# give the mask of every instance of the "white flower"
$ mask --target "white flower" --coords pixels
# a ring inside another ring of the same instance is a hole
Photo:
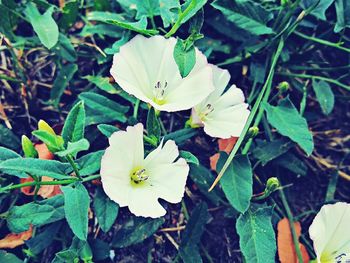
[[[225,93],[224,91],[230,80],[230,75],[228,71],[219,68],[213,65],[211,65],[213,69],[213,77],[215,89],[206,99],[193,108],[190,122],[192,127],[204,126],[204,131],[211,136],[226,139],[232,137],[239,137],[243,129],[249,115],[248,104],[244,103],[245,98],[243,92],[234,85],[232,85]]]
[[[174,47],[176,43],[176,38],[171,38],[167,39],[161,36],[155,36],[148,38],[141,35],[137,35],[125,45],[120,48],[120,52],[114,55],[112,67],[110,73],[123,90],[143,101],[150,104],[157,110],[171,112],[189,109],[200,102],[214,90],[212,75],[212,69],[207,62],[206,56],[196,49],[196,63],[189,75],[184,78],[181,77],[180,72],[173,56]]]
[[[339,202],[338,203],[329,205],[324,205],[313,221],[309,229],[310,237],[313,241],[318,263],[349,262],[345,260],[350,260],[350,226],[349,228],[350,220],[350,204]]]
[[[166,211],[158,201],[158,197],[172,203],[176,203],[180,202],[183,196],[187,177],[189,172],[189,166],[183,158],[179,158],[179,151],[174,141],[168,140],[165,144],[160,146],[151,152],[144,159],[143,128],[143,124],[139,124],[127,127],[126,131],[120,131],[113,133],[109,140],[110,145],[106,150],[101,162],[101,171],[100,171],[103,188],[107,195],[121,207],[128,207],[131,212],[137,216],[150,217],[155,218],[165,215]]]

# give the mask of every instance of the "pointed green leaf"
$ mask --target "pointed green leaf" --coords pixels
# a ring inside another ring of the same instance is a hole
[[[275,235],[271,221],[273,209],[272,207],[250,207],[246,212],[239,217],[236,223],[236,229],[240,239],[239,241],[241,250],[247,262],[252,263],[275,263],[276,245]]]
[[[62,132],[62,136],[66,147],[68,142],[76,142],[84,138],[85,122],[85,111],[84,104],[83,102],[79,102],[73,107],[67,116]]]
[[[269,104],[264,105],[267,115],[268,122],[274,127],[276,128],[279,133],[289,138],[293,141],[297,143],[306,153],[308,156],[312,153],[314,146],[312,134],[309,130],[306,119],[301,116],[298,111],[288,97],[280,101],[277,106],[272,106]]]
[[[250,162],[246,155],[242,155],[235,157],[226,170],[222,178],[221,177],[220,183],[227,198],[231,205],[238,211],[242,213],[246,211],[250,204],[250,200],[252,196],[253,190],[253,174]],[[221,151],[219,160],[217,166],[218,171],[220,171],[227,159],[228,155]]]
[[[176,44],[174,48],[173,55],[180,72],[180,73],[183,78],[187,76],[190,73],[194,66],[196,61],[196,54],[194,46],[191,46],[191,47],[187,49],[184,41],[180,39],[178,39]]]
[[[329,84],[326,82],[322,80],[318,81],[314,79],[313,78],[312,83],[313,89],[316,95],[316,97],[319,103],[323,113],[326,115],[330,114],[332,112],[334,105],[334,94]]]
[[[102,230],[106,233],[108,232],[114,223],[116,219],[118,214],[119,208],[118,204],[109,199],[109,197],[105,194],[101,188],[97,189],[93,204],[97,219]]]
[[[52,17],[52,14],[55,8],[53,7],[48,8],[42,16],[33,2],[29,2],[26,7],[24,12],[26,16],[29,20],[32,25],[34,30],[38,36],[42,44],[49,49],[53,47],[57,43],[58,39],[59,33],[58,27],[55,21]]]
[[[87,240],[88,226],[88,211],[89,207],[90,199],[89,195],[85,187],[80,183],[70,185],[61,187],[61,189],[64,195],[64,209],[67,221],[70,227],[73,232],[79,239],[83,240]]]

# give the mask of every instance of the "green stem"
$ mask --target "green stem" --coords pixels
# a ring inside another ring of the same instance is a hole
[[[336,85],[340,87],[346,89],[344,90],[350,91],[350,86],[347,85],[340,82],[336,80],[321,76],[312,75],[308,74],[288,73],[287,73],[279,72],[278,75],[292,77],[302,78],[313,79],[322,80]]]
[[[197,0],[192,0],[191,2],[186,9],[182,13],[180,10],[179,16],[177,20],[173,26],[170,30],[165,36],[167,38],[168,38],[177,32],[182,23],[182,21],[188,14],[196,5]]]
[[[292,65],[287,67],[292,70],[308,71],[336,71],[350,69],[350,65],[341,66],[337,67],[317,67],[317,68],[305,66],[298,66]]]
[[[75,173],[77,177],[81,180],[82,180],[82,176],[81,178],[80,173],[78,168],[71,155],[67,155],[66,158],[68,162],[69,162]]]
[[[271,87],[271,83],[273,78],[275,68],[279,57],[282,51],[284,44],[283,38],[281,38],[276,51],[273,57],[269,73],[266,81],[252,109],[247,121],[246,125],[245,125],[241,134],[237,142],[232,150],[223,167],[216,178],[214,182],[208,191],[211,191],[219,181],[232,161],[241,145],[250,127],[257,112],[258,112],[257,120],[256,120],[253,126],[257,126],[255,124],[259,124],[264,108],[260,106],[262,100],[267,101],[270,94]],[[247,153],[248,150],[252,141],[252,138],[250,138],[247,143],[242,153],[243,154]],[[258,113],[259,106],[260,109]],[[266,95],[265,93],[266,90]]]
[[[52,181],[43,181],[37,182],[35,181],[23,183],[12,185],[7,186],[2,188],[0,188],[0,192],[22,188],[22,187],[35,186],[40,185],[38,186],[45,185],[65,185],[70,184],[81,180],[75,177],[72,177],[72,179],[68,179]],[[92,175],[82,179],[82,182],[86,182],[100,178],[100,175]]]
[[[331,47],[336,48],[343,51],[350,53],[350,49],[342,46],[340,44],[342,43],[336,43],[325,40],[315,37],[309,36],[297,31],[292,32],[298,36],[311,41],[324,45]]]
[[[15,82],[23,82],[21,80],[14,78],[8,76],[4,74],[0,74],[0,79],[2,79]]]
[[[148,142],[150,144],[155,147],[157,146],[157,142],[156,142],[151,138],[145,135],[144,136],[143,135],[144,141]]]
[[[141,100],[137,99],[134,105],[133,117],[136,119],[137,119],[139,106],[140,105],[140,101]]]
[[[295,249],[298,258],[298,262],[302,263],[304,262],[303,259],[300,249],[298,237],[295,229],[293,216],[290,208],[284,193],[282,188],[279,191],[281,200],[282,200],[283,205],[287,214],[287,216],[289,223]]]

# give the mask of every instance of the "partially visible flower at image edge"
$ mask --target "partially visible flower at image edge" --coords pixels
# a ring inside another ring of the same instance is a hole
[[[210,136],[225,139],[232,137],[239,137],[242,131],[250,113],[248,109],[248,104],[244,103],[245,99],[242,90],[233,85],[225,92],[224,92],[230,80],[230,75],[228,71],[221,69],[217,66],[211,65],[213,69],[213,77],[215,89],[207,98],[193,108],[189,124],[193,127],[204,127],[204,131]]]
[[[156,218],[165,215],[166,211],[158,201],[159,197],[171,203],[177,203],[181,201],[184,194],[185,186],[189,171],[189,167],[185,159],[179,158],[179,151],[174,141],[169,140],[161,144],[144,158],[143,125],[140,123],[136,125],[127,127],[126,131],[118,131],[112,134],[109,140],[109,146],[106,150],[101,162],[101,179],[103,188],[106,194],[121,207],[128,207],[131,212],[137,216]]]
[[[313,241],[318,263],[319,263],[349,262],[345,260],[350,260],[350,230],[349,226],[350,218],[350,204],[342,202],[324,205],[314,219],[309,229],[310,237]]]
[[[141,35],[137,35],[127,43],[121,47],[119,53],[116,53],[113,58],[113,64],[110,73],[123,90],[141,100],[151,105],[157,110],[171,112],[185,110],[189,109],[203,100],[215,89],[213,83],[212,67],[210,67],[205,56],[196,47],[196,61],[194,66],[190,73],[183,79],[173,56],[173,52],[177,40],[174,38],[165,38],[161,36],[155,36],[148,38]]]

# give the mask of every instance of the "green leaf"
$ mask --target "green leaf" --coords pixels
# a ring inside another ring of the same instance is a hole
[[[58,23],[60,28],[66,30],[72,27],[76,20],[78,16],[79,12],[79,1],[77,0],[72,0],[74,1],[69,1],[65,2],[64,6],[62,9],[62,15]]]
[[[11,130],[0,124],[0,145],[4,146],[11,149],[16,150],[20,149],[21,145],[21,143],[19,139]]]
[[[104,150],[100,150],[100,151],[93,152],[83,156],[80,158],[76,160],[76,162],[78,165],[80,169],[79,170],[81,176],[85,176],[93,174],[96,172],[98,172],[100,170],[101,160],[104,153]]]
[[[129,110],[129,107],[121,105],[101,95],[91,92],[84,92],[79,95],[80,99],[85,102],[85,106],[90,110],[87,113],[87,125],[93,124],[97,124],[103,122],[108,122],[119,121],[124,123],[127,119],[124,114]]]
[[[97,189],[93,204],[97,219],[100,226],[102,230],[106,233],[108,232],[114,223],[116,219],[118,214],[119,208],[118,204],[117,204],[108,198],[101,188]]]
[[[200,164],[198,158],[190,152],[181,150],[180,153],[180,157],[184,158],[185,159],[187,163],[191,163],[196,165],[198,166]]]
[[[98,21],[111,24],[126,29],[140,33],[146,35],[150,35],[148,36],[154,35],[158,33],[158,30],[152,29],[147,29],[147,19],[146,17],[142,17],[139,21],[135,22],[126,21],[125,18],[118,14],[112,14],[107,12],[103,12],[95,11],[96,12],[92,12],[87,15],[87,19],[91,21],[91,20]]]
[[[29,1],[24,12],[26,16],[29,20],[35,32],[38,36],[41,42],[46,48],[50,49],[55,46],[58,40],[59,32],[58,27],[55,21],[52,17],[52,14],[55,8],[53,7],[48,8],[45,13],[41,15],[37,8],[35,4]]]
[[[21,156],[15,152],[9,149],[2,147],[0,147],[0,162],[3,161],[10,159],[17,158],[21,158]]]
[[[36,158],[38,157],[38,153],[34,146],[34,145],[30,139],[25,135],[22,135],[22,139],[21,141],[22,145],[22,149],[25,157],[29,157]]]
[[[0,262],[9,263],[23,263],[23,261],[19,259],[16,255],[9,253],[8,252],[4,250],[0,250]]]
[[[210,187],[214,181],[215,176],[205,167],[201,165],[197,166],[198,165],[190,165],[190,171],[189,176],[199,189],[201,193],[207,197],[211,202],[217,206],[222,202],[223,202],[223,194],[220,188],[216,187],[212,191],[208,191]]]
[[[88,211],[89,207],[90,199],[89,195],[85,187],[80,183],[70,185],[61,187],[61,189],[64,195],[64,209],[67,221],[70,227],[73,232],[79,239],[83,240],[87,240],[88,226]]]
[[[335,6],[336,10],[337,20],[334,30],[335,33],[339,33],[342,30],[347,27],[350,27],[350,2],[347,0],[335,0]]]
[[[46,248],[50,246],[54,240],[58,232],[62,225],[60,222],[59,223],[55,223],[50,225],[44,229],[41,233],[37,234],[33,237],[27,241],[25,242],[28,247],[33,254],[38,255]]]
[[[115,132],[120,130],[120,129],[112,125],[105,124],[101,124],[97,126],[98,130],[104,135],[107,137],[109,137]]]
[[[60,33],[58,42],[52,49],[57,55],[58,56],[63,59],[68,61],[69,62],[75,62],[77,58],[77,55],[73,45],[72,44],[69,38],[64,35],[65,34]]]
[[[227,198],[231,205],[238,211],[242,213],[246,211],[250,204],[250,200],[252,196],[253,190],[253,174],[250,162],[247,155],[240,155],[235,157],[226,170],[223,176],[220,181],[220,183]],[[225,152],[221,152],[217,165],[218,170],[221,170],[228,156]]]
[[[63,157],[70,155],[74,156],[75,157],[79,152],[88,150],[90,146],[90,145],[89,141],[85,139],[81,139],[81,140],[74,142],[68,142],[68,145],[66,150],[61,151],[54,153],[58,156]]]
[[[62,163],[58,161],[52,160],[48,160],[29,158],[13,158],[0,163],[0,170],[4,171],[9,170],[23,172],[38,176],[46,176],[57,179],[63,179],[72,178],[66,174],[70,169],[70,165],[66,163]]]
[[[166,134],[164,137],[165,142],[166,141],[169,140],[173,140],[175,141],[177,145],[179,145],[185,142],[194,136],[197,135],[198,131],[195,129],[190,128],[186,128],[184,129],[178,130],[174,132]]]
[[[152,107],[151,107],[148,112],[146,124],[148,136],[151,137],[155,137],[159,141],[160,136],[161,134],[161,130],[159,121],[156,115],[155,109]]]
[[[174,48],[173,55],[176,63],[179,69],[180,73],[183,78],[187,76],[190,73],[194,66],[196,61],[196,54],[195,49],[193,45],[189,48],[186,47],[186,42],[180,39],[177,39],[177,42]]]
[[[76,142],[84,138],[85,122],[85,112],[84,103],[82,102],[78,102],[71,110],[67,116],[66,120],[63,127],[62,134],[63,139],[66,147],[68,142]]]
[[[53,134],[45,130],[37,130],[32,132],[33,135],[46,144],[46,145],[50,151],[50,152],[54,153],[60,151],[64,149],[64,142],[62,137],[55,134]]]
[[[195,209],[194,209],[183,233],[182,238],[179,249],[179,253],[181,257],[185,263],[196,262],[202,262],[199,252],[198,244],[200,243],[201,237],[204,231],[206,223],[209,218],[208,208],[206,203],[202,202],[202,203],[198,204]]]
[[[236,26],[249,32],[255,35],[272,34],[273,30],[267,26],[267,22],[272,18],[272,13],[266,10],[259,4],[249,0],[244,1],[232,0],[215,0],[211,5],[223,13],[229,21],[233,22]]]
[[[73,76],[78,69],[77,65],[75,64],[67,64],[63,66],[62,67],[54,81],[52,88],[50,92],[50,98],[57,107],[61,97]]]
[[[147,238],[154,234],[158,229],[164,222],[164,218],[151,219],[140,217],[134,217],[118,231],[116,233],[112,241],[112,247],[122,248],[139,243],[143,241]]]
[[[110,255],[110,248],[109,244],[99,239],[94,239],[90,241],[89,240],[93,254],[93,259],[97,261],[103,260],[108,258]]]
[[[276,128],[279,133],[289,138],[296,143],[305,151],[308,156],[312,153],[314,146],[312,134],[309,130],[306,119],[301,116],[293,104],[287,96],[286,98],[280,101],[277,106],[272,106],[268,104],[264,105],[267,115],[268,122],[274,127]]]
[[[246,212],[239,217],[236,223],[236,229],[240,239],[239,241],[241,250],[247,262],[252,263],[275,263],[276,245],[275,234],[272,225],[271,220],[273,209],[272,207],[250,207]]]
[[[99,88],[102,90],[106,91],[108,93],[112,94],[116,94],[120,92],[109,82],[109,77],[87,75],[83,78],[86,79],[90,82],[94,84]]]
[[[63,195],[57,195],[53,197],[36,203],[32,202],[21,206],[15,206],[10,209],[7,218],[7,224],[11,232],[19,233],[25,231],[29,229],[30,225],[40,226],[56,222],[64,218],[63,201]]]
[[[170,24],[174,24],[176,22],[178,15],[178,9],[180,8],[180,4],[179,0],[165,0],[167,1],[161,0],[157,0],[157,1],[159,4],[159,10],[161,18],[162,18],[163,24],[165,28],[169,26]]]
[[[268,141],[255,140],[257,141],[257,145],[252,152],[253,156],[261,162],[262,166],[264,166],[269,162],[274,159],[286,152],[295,145],[294,144],[294,143],[284,137],[285,138],[277,139],[270,142]]]
[[[293,154],[289,152],[287,152],[285,153],[274,160],[273,162],[279,166],[280,166],[299,176],[303,176],[307,175],[308,168],[306,164],[301,160]]]
[[[327,19],[325,14],[327,10],[335,0],[320,0],[318,4],[316,6],[311,12],[310,14],[316,17],[321,20],[326,21]],[[313,5],[317,3],[318,0],[302,0],[301,3],[302,8],[305,9],[312,7]]]
[[[334,105],[334,94],[329,84],[326,82],[322,80],[318,81],[314,79],[313,78],[312,83],[313,89],[316,95],[316,97],[319,103],[323,113],[326,115],[330,114],[332,112]]]

